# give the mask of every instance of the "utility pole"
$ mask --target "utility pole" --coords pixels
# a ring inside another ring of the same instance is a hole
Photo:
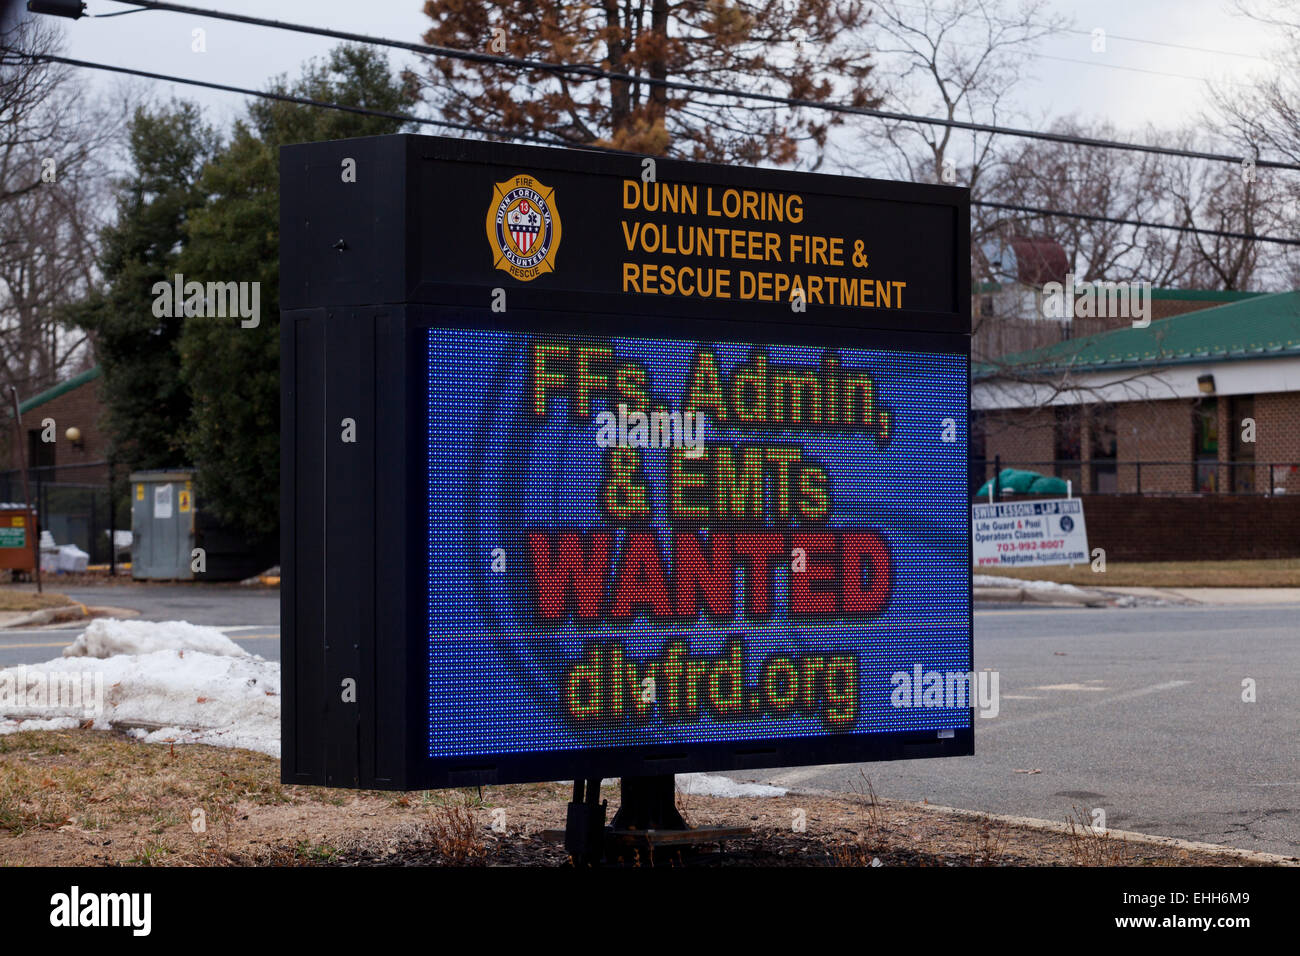
[[[28,532],[31,539],[35,562],[35,571],[38,593],[43,592],[39,540],[39,529],[31,503],[25,449],[22,436],[20,405],[16,388],[10,384],[9,389],[14,419],[14,441],[21,473],[25,505],[31,523]]]

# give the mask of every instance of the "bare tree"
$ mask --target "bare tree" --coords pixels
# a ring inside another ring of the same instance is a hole
[[[1212,87],[1212,102],[1215,112],[1214,120],[1225,123],[1229,134],[1235,133],[1238,141],[1255,144],[1262,149],[1272,149],[1293,162],[1300,162],[1300,48],[1300,0],[1238,0],[1236,7],[1243,14],[1269,26],[1279,41],[1270,54],[1275,69],[1255,79],[1253,95],[1244,95],[1237,89],[1219,86]]]
[[[1191,160],[1176,160],[1168,162],[1160,185],[1168,221],[1187,226],[1252,235],[1297,235],[1296,221],[1287,214],[1286,185],[1278,175],[1261,175],[1259,170]],[[1180,244],[1177,267],[1184,286],[1201,289],[1251,290],[1277,279],[1276,266],[1282,256],[1278,247],[1244,238],[1188,233]],[[1194,148],[1206,146],[1189,133],[1171,139]]]
[[[984,197],[1001,203],[1082,213],[1112,219],[1174,222],[1164,188],[1170,181],[1169,173],[1157,157],[1144,153],[1097,148],[1058,142],[1033,141],[1007,153],[985,183]],[[1148,280],[1158,287],[1176,284],[1186,276],[1186,234],[1098,220],[1003,212],[997,227],[1002,232],[1038,235],[1055,239],[1064,248],[1070,269],[1082,281],[1107,280]],[[1051,131],[1072,136],[1112,139],[1119,138],[1111,125],[1088,127],[1073,119],[1056,122]],[[1199,203],[1190,187],[1183,191],[1194,205]],[[1154,130],[1147,130],[1147,139],[1165,138]]]
[[[879,88],[885,109],[950,119],[988,123],[1005,123],[1011,111],[1004,105],[1012,88],[1025,76],[1026,55],[1037,42],[1062,30],[1066,22],[1047,11],[1047,0],[1027,0],[1016,5],[998,0],[878,0],[868,34],[881,66],[877,77],[887,74],[893,78]],[[891,174],[914,181],[952,182],[977,188],[982,175],[996,158],[993,133],[962,133],[946,126],[867,120],[867,138],[890,145],[885,158]]]
[[[9,172],[8,158],[17,148],[37,146],[50,142],[54,133],[32,120],[44,99],[66,76],[66,71],[38,59],[39,55],[51,53],[58,48],[59,34],[56,28],[44,23],[30,20],[8,19],[0,23],[0,175]],[[29,170],[27,176],[14,183],[8,175],[4,176],[5,185],[0,187],[0,203],[5,203],[18,196],[39,188],[40,180],[37,170]]]
[[[60,320],[60,308],[85,296],[95,281],[95,249],[109,174],[106,156],[121,128],[113,114],[87,102],[84,87],[63,67],[38,58],[59,49],[58,29],[38,20],[24,20],[0,27],[0,373],[23,394],[32,394],[88,366],[93,360],[84,334],[65,327]]]
[[[1237,0],[1236,7],[1242,14],[1268,26],[1277,43],[1268,53],[1273,69],[1256,77],[1247,92],[1228,86],[1212,86],[1210,111],[1203,121],[1206,127],[1215,129],[1252,159],[1265,155],[1300,163],[1300,0]],[[1271,228],[1284,230],[1284,236],[1300,236],[1300,173],[1264,167],[1244,170],[1262,186],[1260,190],[1275,215]],[[1300,287],[1300,254],[1293,249],[1275,257],[1268,266],[1276,284],[1291,288]]]

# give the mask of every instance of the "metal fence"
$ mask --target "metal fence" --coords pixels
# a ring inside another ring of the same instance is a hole
[[[50,531],[57,545],[73,544],[87,553],[91,564],[115,564],[112,532],[131,529],[129,502],[121,477],[124,472],[119,470],[116,484],[111,478],[115,470],[107,462],[102,461],[83,464],[28,468],[29,487],[41,531]],[[18,470],[0,471],[0,501],[19,503],[23,501],[22,473]]]
[[[970,470],[970,490],[972,495],[987,481],[1004,469],[1028,470],[1070,481],[1073,493],[1128,495],[1171,494],[1252,495],[1300,494],[1300,462],[1268,462],[1252,460],[1220,461],[1213,458],[1166,461],[1105,459],[1029,461],[973,458]]]

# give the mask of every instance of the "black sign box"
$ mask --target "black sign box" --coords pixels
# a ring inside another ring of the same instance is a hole
[[[656,160],[651,168],[641,157],[404,135],[286,146],[280,158],[283,780],[288,783],[395,789],[600,775],[647,774],[972,753],[971,729],[937,741],[934,733],[710,744],[524,755],[434,766],[425,754],[423,692],[428,673],[421,528],[420,372],[415,341],[420,330],[439,325],[907,350],[970,355],[969,194],[965,189]],[[354,422],[354,441],[339,441],[344,419]]]

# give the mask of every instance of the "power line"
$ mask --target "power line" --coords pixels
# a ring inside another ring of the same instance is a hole
[[[46,60],[87,69],[95,69],[169,82],[195,86],[300,105],[449,128],[465,132],[536,142],[548,146],[572,148],[572,144],[548,139],[530,133],[442,121],[400,113],[353,106],[193,79],[46,54],[27,54],[0,45],[0,51],[34,59]],[[1254,241],[1300,246],[1300,240],[1175,225],[1000,203],[990,201],[972,200],[973,205],[1037,215],[1097,221]],[[607,153],[641,158],[642,154],[603,146],[587,145],[580,148]]]
[[[1268,61],[1266,57],[1254,54],[1188,45],[1109,33],[1105,33],[1105,38],[1129,42],[1220,55]],[[1072,28],[1062,28],[1059,32],[1091,37],[1094,31]],[[984,16],[987,21],[1016,27],[1020,22],[1001,18]],[[930,13],[934,9],[916,4],[896,3],[898,7],[924,11]],[[952,14],[958,11],[947,9],[940,12]],[[129,2],[129,0],[119,0],[119,2]]]
[[[986,201],[972,200],[972,205],[1045,216],[1052,216],[1168,230],[1227,238],[1300,246],[1300,239],[1294,239],[1203,228],[1199,227],[1147,222],[1148,221],[1103,216],[1094,214],[1078,213]]]
[[[1100,68],[1147,74],[1189,80],[1201,83],[1208,83],[1214,81],[1211,77],[1165,71],[1114,63],[1105,62],[1095,59],[1082,59],[1038,52],[1030,50],[1019,51],[1019,55],[1030,58],[1052,60]],[[949,40],[954,45],[977,49],[984,49],[984,44],[969,41]],[[908,55],[900,50],[893,50],[888,54],[906,59]],[[1237,86],[1238,81],[1228,81],[1230,85]],[[118,0],[118,2],[131,2],[131,0]]]
[[[1081,59],[1026,50],[1019,53],[1025,57],[1070,63],[1092,67],[1140,73],[1194,81],[1200,83],[1214,82],[1211,77],[1165,71],[1114,63],[1102,62],[1097,60]],[[951,44],[972,48],[982,48],[983,45],[975,42],[951,40]],[[1236,86],[1241,85],[1236,81],[1226,81],[1229,85]],[[894,55],[906,57],[901,51],[893,51]],[[130,0],[118,0],[118,2],[130,2]]]
[[[1196,46],[1107,33],[1105,38],[1141,44],[1151,45],[1202,53],[1258,60],[1264,62],[1269,62],[1268,58],[1261,55]],[[1064,32],[1091,37],[1093,31],[1074,29],[1069,29]]]
[[[569,146],[573,145],[556,139],[548,139],[536,134],[519,131],[504,130],[432,119],[413,115],[315,100],[310,98],[258,90],[165,74],[47,54],[31,54],[0,45],[0,51],[31,59],[54,62],[82,68],[101,70],[167,82],[171,82],[302,105],[427,125],[433,125],[466,132],[480,133],[510,139],[526,140],[552,146]],[[626,151],[592,145],[585,148],[606,152],[622,153]]]
[[[590,65],[564,64],[401,41],[350,32],[205,9],[155,0],[115,0],[143,8],[201,16],[269,28],[309,34],[351,42],[383,46],[421,54],[532,71],[653,86],[685,92],[774,103],[792,108],[802,108],[902,122],[1099,148],[1106,148],[1205,160],[1243,164],[1247,157],[1007,127],[961,120],[929,117],[837,103],[830,103],[756,92],[748,92],[678,80],[645,77],[605,70]],[[1254,157],[1255,167],[1300,171],[1300,164]]]
[[[1108,33],[1105,38],[1129,42],[1190,51],[1194,52],[1258,60],[1264,62],[1270,62],[1267,57],[1256,54],[1247,53],[1195,46]],[[1086,30],[1070,29],[1065,31],[1077,35],[1092,36],[1092,32]]]
[[[1183,79],[1203,83],[1212,82],[1209,77],[1178,73],[1120,64],[1099,62],[1095,61],[1027,51],[1024,55],[1035,58],[1051,60],[1101,68]]]

